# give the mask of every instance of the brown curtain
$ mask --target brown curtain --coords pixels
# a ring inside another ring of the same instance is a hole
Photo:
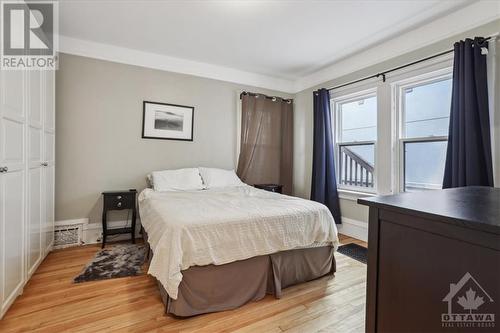
[[[241,95],[242,109],[241,144],[237,172],[238,176],[249,185],[270,183],[283,185],[283,194],[292,194],[293,162],[293,103],[289,100],[284,100],[280,98],[270,98],[264,95],[244,93]]]

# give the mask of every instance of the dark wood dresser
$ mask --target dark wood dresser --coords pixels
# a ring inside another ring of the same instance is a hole
[[[368,268],[367,285],[366,332],[500,332],[500,189],[485,187],[466,187],[359,199],[358,203],[369,206]]]

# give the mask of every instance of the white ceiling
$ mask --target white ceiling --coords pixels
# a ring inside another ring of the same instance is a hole
[[[73,39],[95,42],[165,56],[193,61],[288,80],[297,80],[361,51],[435,20],[474,2],[469,0],[329,1],[114,1],[78,1],[62,0],[60,4],[60,34]]]

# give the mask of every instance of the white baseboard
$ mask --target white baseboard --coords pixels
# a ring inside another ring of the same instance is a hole
[[[337,226],[339,233],[354,238],[367,242],[368,240],[368,223],[361,221],[348,218],[342,216],[342,224],[338,225]]]
[[[68,225],[83,224],[84,226],[90,223],[88,218],[81,218],[79,219],[69,219],[67,220],[55,221],[55,226]]]
[[[84,225],[83,236],[83,240],[84,244],[88,244],[99,243],[102,241],[102,223],[93,223],[91,224]],[[109,229],[126,227],[127,221],[123,220],[119,221],[109,221],[107,225]],[[120,234],[118,235],[108,236],[106,241],[112,241],[125,240],[130,239],[130,235],[126,234]],[[140,220],[138,218],[136,221],[136,226],[135,235],[137,239],[141,237],[139,233],[141,228]],[[130,226],[131,221],[128,221],[128,223]]]
[[[86,218],[76,219],[66,220],[56,221],[54,224],[54,226],[59,227],[57,226],[66,225],[83,224],[84,226],[88,224],[89,224],[89,219],[85,217]]]
[[[82,245],[89,244],[94,244],[102,242],[102,223],[89,223],[89,218],[82,218],[80,219],[75,219],[56,221],[55,226],[62,225],[83,224],[83,233],[82,237],[83,243]],[[123,220],[117,221],[108,221],[108,229],[125,227],[127,225],[127,221]],[[120,234],[118,235],[108,236],[107,241],[114,241],[125,240],[130,239],[130,235],[124,234]],[[141,228],[140,220],[141,219],[137,218],[136,223],[136,230],[135,235],[137,239],[141,237],[139,233]],[[129,226],[132,221],[128,221]]]
[[[90,223],[86,217],[82,219],[77,219],[56,221],[56,225],[83,224],[83,244],[93,244],[101,242],[102,238],[102,223]],[[342,224],[337,226],[339,233],[361,240],[366,241],[368,240],[368,223],[361,221],[348,218],[342,216]],[[112,221],[108,222],[108,228],[115,228],[124,227],[127,222],[125,220],[121,221]],[[124,240],[129,239],[129,235],[123,234],[110,237],[110,241]],[[137,219],[136,226],[136,239],[141,237],[139,233],[141,227],[139,218]]]

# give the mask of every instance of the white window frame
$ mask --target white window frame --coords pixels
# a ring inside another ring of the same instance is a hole
[[[338,112],[339,105],[363,98],[377,97],[377,110],[378,108],[378,98],[377,87],[372,84],[368,85],[363,85],[337,91],[331,97],[330,103],[333,123],[334,137],[334,155],[337,181],[337,185],[342,197],[342,193],[352,196],[356,196],[369,194],[373,195],[377,193],[377,140],[369,141],[341,141],[341,112]],[[340,169],[340,165],[339,150],[341,145],[367,145],[372,143],[374,146],[374,160],[373,187],[366,187],[341,184],[340,179],[342,172]],[[378,118],[377,120],[377,132],[378,130]],[[377,119],[378,117],[378,109],[377,111]]]
[[[385,82],[376,78],[357,83],[331,91],[331,109],[334,133],[335,155],[335,163],[337,170],[337,176],[339,178],[337,153],[338,131],[335,107],[334,103],[350,96],[359,96],[370,90],[376,90],[377,98],[377,139],[375,145],[374,191],[360,191],[360,186],[349,189],[339,185],[339,195],[341,199],[356,201],[358,198],[378,194],[384,195],[402,192],[402,181],[403,173],[401,160],[404,152],[402,147],[405,140],[401,135],[400,108],[399,104],[401,92],[398,88],[404,84],[432,78],[440,74],[444,75],[452,72],[453,62],[453,54],[448,54],[443,56],[387,73]]]
[[[439,136],[411,137],[406,137],[404,124],[405,114],[405,108],[403,94],[405,89],[412,87],[412,88],[429,84],[452,78],[452,73],[453,69],[449,63],[445,62],[444,68],[429,70],[421,74],[412,73],[412,72],[407,73],[408,78],[398,80],[391,83],[391,88],[393,99],[396,128],[394,142],[395,146],[395,150],[393,182],[393,191],[401,193],[405,192],[405,144],[409,143],[428,142],[435,142],[448,141],[448,135]]]

